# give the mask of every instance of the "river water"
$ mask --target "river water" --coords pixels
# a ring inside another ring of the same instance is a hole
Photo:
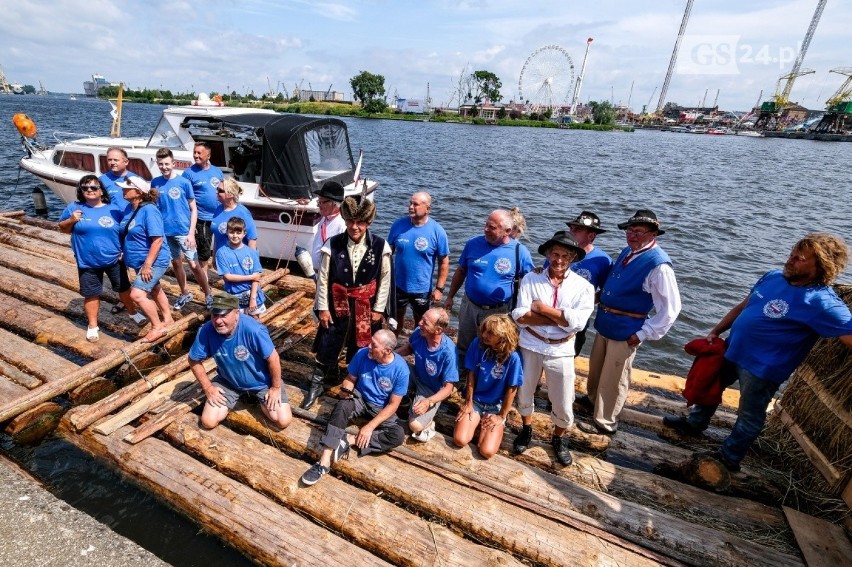
[[[658,241],[672,258],[683,300],[683,311],[669,334],[662,340],[642,345],[635,366],[684,375],[692,361],[681,349],[691,338],[704,335],[729,308],[743,299],[758,276],[769,269],[781,267],[795,241],[809,231],[832,231],[849,240],[852,215],[847,166],[851,144],[637,131],[633,133],[498,127],[346,118],[353,151],[365,150],[363,174],[380,182],[374,230],[384,237],[394,219],[406,213],[408,198],[413,191],[428,191],[434,198],[432,216],[445,227],[451,241],[451,261],[456,260],[467,238],[480,234],[488,213],[495,208],[519,206],[527,219],[528,231],[524,241],[534,254],[538,246],[584,209],[596,212],[609,232],[600,235],[595,243],[614,257],[625,244],[623,233],[615,228],[641,207],[654,210],[667,232]],[[0,209],[24,209],[33,214],[30,191],[39,184],[30,174],[18,171],[17,161],[23,153],[10,118],[17,112],[25,112],[39,125],[39,141],[50,142],[54,130],[105,135],[110,130],[109,103],[88,99],[69,100],[63,97],[0,96]],[[130,103],[124,106],[123,134],[148,136],[159,118],[162,107]],[[47,191],[51,219],[57,219],[64,205]],[[839,281],[852,283],[848,270]]]

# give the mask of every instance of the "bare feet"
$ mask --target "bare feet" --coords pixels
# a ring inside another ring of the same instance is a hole
[[[160,327],[156,328],[153,328],[143,337],[142,342],[145,343],[152,343],[156,341],[165,336],[167,331],[166,327]]]

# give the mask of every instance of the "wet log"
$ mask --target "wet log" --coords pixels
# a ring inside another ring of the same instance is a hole
[[[1,359],[0,361],[0,376],[4,376],[11,381],[28,389],[32,389],[42,384],[43,382],[37,378],[27,373],[22,371]]]
[[[28,392],[13,403],[8,403],[0,405],[0,423],[42,402],[47,401],[56,396],[67,392],[122,364],[127,358],[131,358],[151,348],[152,343],[143,343],[139,341],[129,345],[124,349],[110,353],[99,359],[55,380]],[[188,315],[170,327],[165,336],[152,344],[156,344],[163,342],[173,335],[199,323],[201,319],[195,315]]]
[[[250,436],[241,436],[222,426],[210,431],[200,429],[197,416],[188,414],[165,429],[167,439],[210,462],[219,470],[304,515],[315,518],[322,524],[340,533],[356,544],[396,565],[410,566],[443,565],[522,565],[507,553],[478,545],[455,534],[449,529],[409,513],[369,492],[355,488],[343,481],[330,476],[308,490],[301,486],[298,479],[307,467],[305,462],[288,456]]]
[[[51,244],[35,238],[18,234],[14,234],[4,231],[0,231],[0,243],[16,249],[23,250],[38,257],[57,260],[76,266],[76,261],[70,247]]]
[[[113,381],[100,377],[79,386],[68,393],[68,396],[73,405],[81,405],[94,403],[116,391],[116,387]]]
[[[4,329],[0,329],[0,344],[4,346],[0,351],[0,359],[13,366],[46,382],[54,381],[79,369],[78,365],[54,353]]]
[[[469,534],[473,539],[497,547],[541,565],[659,565],[665,558],[603,532],[595,535],[509,503],[491,494],[470,488],[471,483],[428,472],[387,455],[358,458],[354,455],[335,464],[335,472],[375,491],[381,491],[389,497],[406,503],[409,507],[441,519],[451,527]],[[297,419],[284,430],[274,431],[262,422],[263,418],[248,410],[230,412],[226,421],[229,425],[285,448],[289,453],[300,454],[307,451],[314,456],[318,455],[318,442],[321,432],[317,426],[311,426]]]
[[[117,468],[124,476],[152,493],[165,503],[199,524],[260,564],[269,565],[389,565],[377,557],[357,547],[266,497],[179,451],[163,441],[151,438],[137,445],[130,445],[119,440],[128,431],[120,430],[113,436],[103,436],[90,433],[79,434],[63,420],[59,432],[72,443],[101,460]]]
[[[83,304],[84,298],[77,293],[61,287],[24,274],[18,273],[8,268],[0,266],[0,288],[6,294],[19,300],[28,305],[34,305],[75,318],[86,323],[86,317]],[[130,336],[138,336],[140,327],[125,314],[117,315],[110,313],[110,303],[101,302],[98,317],[98,323],[99,327]]]
[[[44,259],[8,246],[0,245],[0,265],[20,273],[25,274],[72,291],[79,294],[79,286],[77,267],[64,262],[58,262],[52,259]],[[102,300],[106,299],[114,303],[118,301],[118,294],[111,289],[109,285],[105,285],[101,296]]]
[[[0,218],[0,229],[9,230],[17,234],[37,239],[59,246],[70,247],[70,235],[59,232],[58,229],[50,230],[26,224],[5,218]]]
[[[19,415],[9,423],[4,431],[13,438],[16,443],[23,444],[29,444],[38,443],[55,430],[62,416],[65,412],[64,408],[55,402],[48,402],[39,405]]]

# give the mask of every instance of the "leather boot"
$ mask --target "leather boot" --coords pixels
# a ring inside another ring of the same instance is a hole
[[[513,446],[513,453],[516,455],[523,453],[528,447],[532,440],[532,429],[531,425],[522,425],[522,429],[516,437]]]
[[[309,410],[314,404],[317,398],[318,398],[324,393],[324,372],[318,367],[311,376],[309,390],[299,407],[305,410]]]

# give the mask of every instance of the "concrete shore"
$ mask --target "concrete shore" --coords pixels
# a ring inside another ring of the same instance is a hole
[[[0,455],[0,514],[0,565],[13,565],[17,567],[74,566],[125,567],[141,566],[154,567],[170,565],[132,541],[116,533],[93,518],[57,498],[14,462]]]

